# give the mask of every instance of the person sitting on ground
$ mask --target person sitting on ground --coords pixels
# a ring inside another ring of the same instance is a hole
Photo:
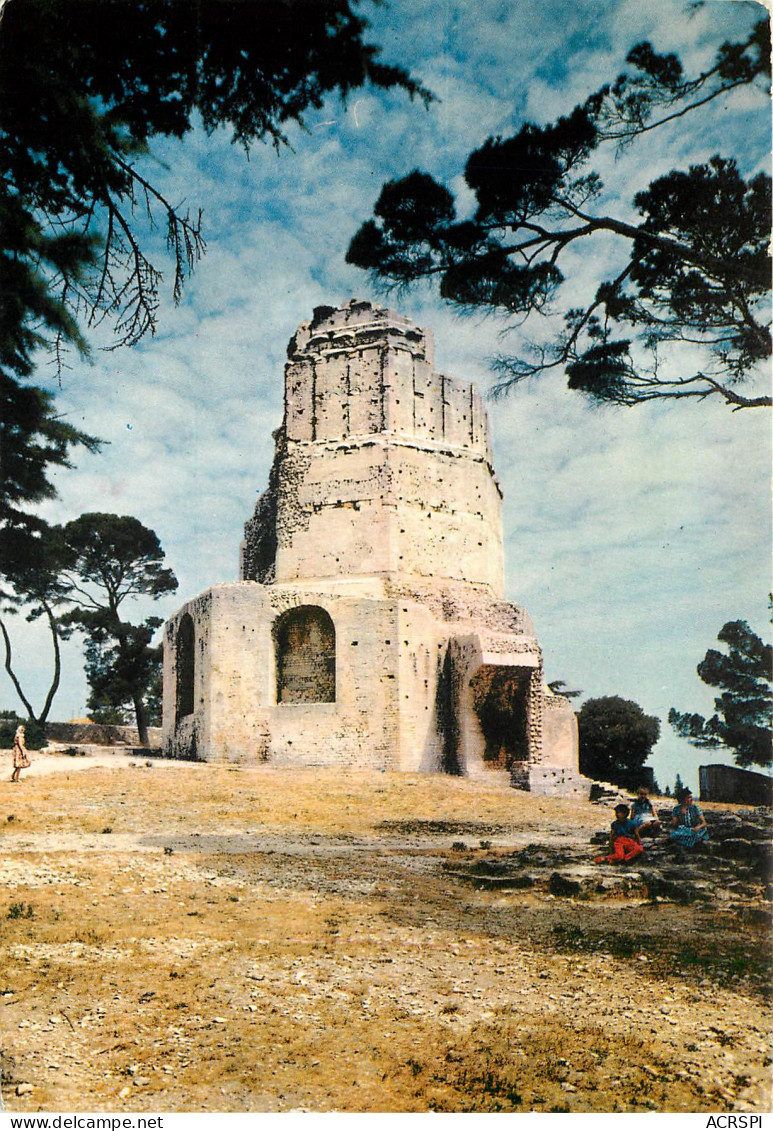
[[[615,807],[615,820],[611,823],[610,838],[610,852],[607,856],[602,855],[595,858],[596,863],[606,862],[613,863],[631,860],[643,852],[638,830],[629,818],[629,807],[624,804],[620,804]]]
[[[661,831],[661,826],[649,797],[648,787],[643,785],[638,788],[637,797],[633,802],[631,812],[631,820],[641,835],[655,835]]]
[[[698,806],[694,804],[692,792],[686,787],[680,793],[678,798],[680,803],[673,811],[671,823],[672,827],[669,835],[672,841],[683,848],[693,848],[698,844],[708,840],[708,831],[705,818]]]

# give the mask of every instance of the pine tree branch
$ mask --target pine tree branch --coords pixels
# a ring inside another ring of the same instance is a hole
[[[607,130],[599,129],[599,135],[602,140],[611,140],[625,143],[633,140],[637,137],[660,127],[667,123],[681,118],[738,87],[749,84],[750,79],[738,79],[685,106],[650,123],[632,125],[628,128],[617,131],[613,128]],[[684,93],[674,94],[672,102],[677,101]],[[708,78],[718,69],[715,68],[704,77]]]

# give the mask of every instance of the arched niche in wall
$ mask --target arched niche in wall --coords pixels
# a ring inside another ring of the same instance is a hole
[[[178,627],[176,642],[176,719],[178,723],[183,718],[193,713],[194,709],[195,644],[195,632],[193,620],[190,614],[186,613],[181,617]]]
[[[300,606],[286,611],[275,621],[273,632],[276,655],[276,699],[278,704],[309,703],[334,703],[336,696],[336,640],[333,622],[326,610],[316,606]]]

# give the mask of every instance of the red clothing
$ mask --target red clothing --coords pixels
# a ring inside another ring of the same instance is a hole
[[[606,856],[597,857],[595,862],[599,862],[605,861],[609,863],[614,863],[624,861],[630,861],[644,851],[643,846],[630,837],[625,836],[615,837],[613,844],[613,852]]]

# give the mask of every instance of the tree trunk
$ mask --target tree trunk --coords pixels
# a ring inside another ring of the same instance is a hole
[[[28,714],[28,718],[42,726],[46,723],[54,698],[59,688],[61,677],[61,658],[58,627],[54,613],[44,599],[41,603],[45,611],[48,621],[52,639],[54,656],[54,671],[43,709],[40,714],[36,715],[30,702],[25,695],[18,679],[12,667],[12,651],[10,638],[4,623],[0,619],[0,632],[3,637],[5,648],[5,669],[15,688]]]
[[[61,657],[57,624],[53,612],[45,601],[42,603],[46,613],[52,637],[54,653],[54,672],[51,685],[45,701],[44,707],[38,720],[39,724],[45,724],[55,696],[60,684],[61,674]]]
[[[150,744],[149,740],[146,711],[143,700],[140,695],[134,695],[133,700],[139,739],[139,745],[143,747],[149,748]]]
[[[12,654],[10,638],[4,623],[0,619],[0,630],[4,638],[5,650],[5,669],[11,680],[19,697],[28,713],[30,719],[35,719],[34,711],[29,701],[25,695],[18,679],[12,668]]]

